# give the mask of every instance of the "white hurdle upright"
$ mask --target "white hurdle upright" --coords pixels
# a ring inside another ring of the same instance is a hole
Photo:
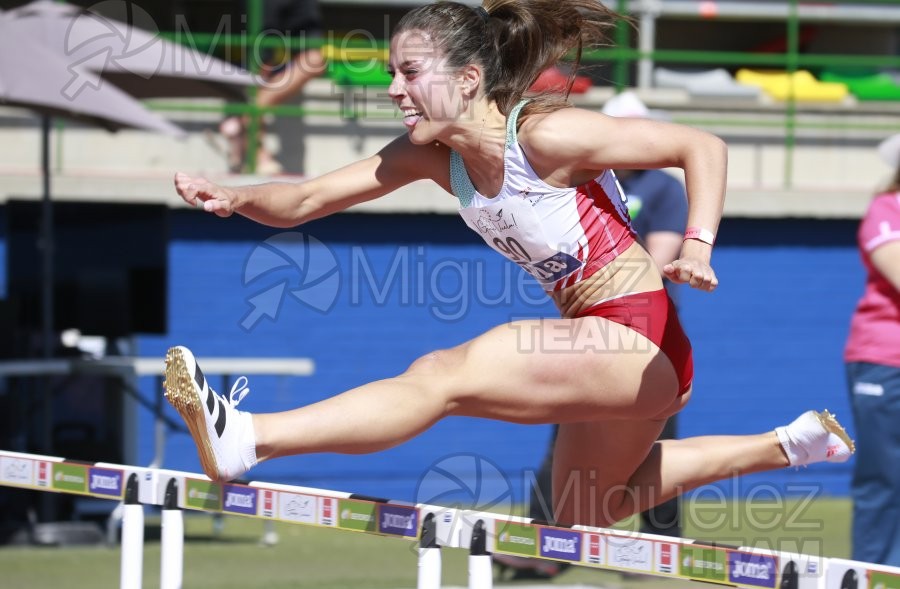
[[[167,482],[161,514],[161,565],[160,575],[161,589],[181,589],[183,574],[184,532],[183,512],[178,506],[178,492],[176,479],[172,478]]]
[[[122,525],[120,572],[120,589],[140,589],[143,571],[144,515],[143,507],[138,500],[139,491],[137,473],[132,473],[125,482]]]
[[[442,564],[440,547],[437,541],[437,530],[433,512],[428,514],[423,518],[418,553],[417,589],[441,589]]]
[[[468,583],[469,589],[492,589],[493,585],[493,572],[491,555],[487,550],[487,538],[483,520],[476,520],[473,526],[468,559]]]
[[[56,457],[0,451],[0,486],[65,493],[124,501],[120,585],[121,589],[141,588],[143,545],[144,505],[162,506],[161,588],[181,589],[184,545],[182,510],[211,512],[397,538],[419,543],[417,589],[438,589],[441,585],[441,552],[442,548],[469,549],[469,589],[491,589],[493,581],[490,554],[497,553],[560,561],[576,565],[752,589],[900,589],[900,568],[792,552],[723,545],[602,528],[553,526],[524,517],[373,498],[350,493],[262,482],[214,483],[201,474],[103,463],[89,464]]]

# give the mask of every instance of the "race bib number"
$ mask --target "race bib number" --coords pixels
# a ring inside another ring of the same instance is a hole
[[[489,246],[520,266],[544,286],[551,286],[559,280],[577,271],[583,266],[583,262],[571,255],[549,245],[539,219],[530,203],[518,200],[505,200],[486,207],[461,209],[460,213],[468,226],[482,237]]]
[[[582,264],[578,259],[564,252],[558,252],[543,260],[535,261],[524,246],[513,237],[508,237],[504,240],[496,236],[492,244],[495,249],[520,266],[527,272],[543,283],[553,283],[579,269]]]

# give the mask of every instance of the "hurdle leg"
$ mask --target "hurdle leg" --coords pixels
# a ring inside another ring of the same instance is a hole
[[[125,497],[122,509],[122,527],[120,573],[120,589],[140,589],[142,585],[143,546],[144,540],[144,514],[143,507],[138,501],[138,484],[137,475],[132,472],[126,483]]]
[[[279,535],[275,528],[275,522],[271,520],[266,520],[264,523],[264,527],[263,534],[260,540],[260,544],[264,546],[274,546],[278,544],[279,540]]]
[[[119,503],[106,519],[105,530],[107,545],[114,546],[118,540],[117,534],[120,526],[121,526],[124,513],[124,503]]]
[[[478,519],[473,527],[469,558],[468,556],[469,589],[492,589],[493,585],[493,572],[491,555],[486,549],[486,533],[483,520]]]
[[[176,479],[172,478],[167,484],[162,512],[161,555],[161,570],[160,577],[161,589],[181,589],[183,572],[184,531],[183,512],[178,508]]]
[[[417,589],[441,589],[442,565],[440,547],[437,542],[436,531],[436,524],[434,520],[434,514],[430,513],[425,516],[422,523],[420,545],[418,552],[418,564]]]

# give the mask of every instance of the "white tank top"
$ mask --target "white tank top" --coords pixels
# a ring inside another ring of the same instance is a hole
[[[461,156],[455,150],[450,153],[451,187],[460,204],[460,214],[468,226],[482,237],[489,246],[520,266],[537,280],[547,292],[556,291],[584,280],[606,265],[634,243],[635,237],[627,212],[625,196],[613,172],[608,169],[592,180],[576,187],[553,187],[542,181],[531,166],[517,141],[516,122],[519,113],[527,101],[521,101],[508,116],[504,166],[504,180],[499,193],[491,198],[478,193],[470,179]]]

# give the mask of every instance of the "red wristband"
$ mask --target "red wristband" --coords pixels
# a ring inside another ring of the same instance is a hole
[[[695,239],[710,245],[714,245],[715,239],[715,235],[713,232],[703,228],[697,227],[688,227],[685,232],[684,237],[685,240],[690,239]]]

